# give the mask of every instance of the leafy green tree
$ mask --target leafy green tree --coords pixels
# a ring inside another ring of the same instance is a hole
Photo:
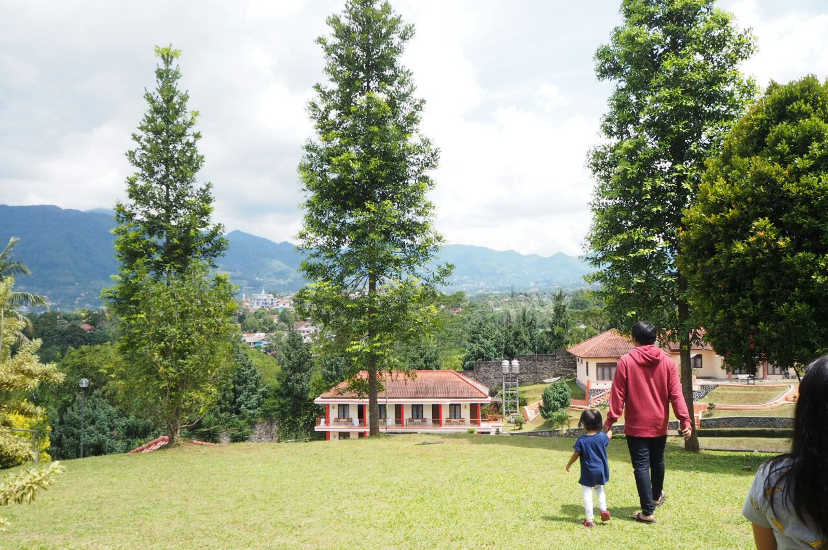
[[[205,262],[214,267],[214,260],[227,249],[227,240],[222,236],[223,228],[220,224],[211,225],[210,219],[213,209],[210,183],[198,186],[196,177],[205,160],[196,147],[202,135],[195,128],[198,112],[188,110],[189,93],[179,89],[180,69],[174,64],[181,52],[171,47],[155,47],[160,62],[155,71],[156,88],[143,94],[148,108],[132,138],[135,148],[127,152],[127,158],[136,171],[127,178],[127,202],[117,203],[115,209],[116,256],[120,264],[116,287],[105,292],[105,296],[120,316],[132,314],[132,298],[146,271],[154,279],[167,279],[185,272],[191,264]]]
[[[546,329],[541,332],[538,337],[538,353],[551,353],[557,350],[566,348],[569,343],[570,320],[567,308],[566,297],[561,289],[553,297],[553,305],[551,318],[549,320]]]
[[[232,378],[222,387],[219,399],[191,431],[197,438],[213,441],[217,441],[222,433],[227,433],[232,441],[243,441],[249,437],[254,423],[262,416],[262,405],[266,392],[266,387],[263,382],[261,374],[240,344],[236,344],[233,353],[235,368]]]
[[[80,457],[81,436],[83,440],[83,456],[93,456],[126,452],[160,435],[160,431],[150,420],[126,414],[123,410],[111,402],[104,389],[97,389],[84,399],[79,395],[76,387],[73,401],[63,411],[51,434],[51,444],[50,451],[55,458],[69,459]]]
[[[187,272],[166,280],[155,281],[147,275],[137,280],[132,301],[137,313],[122,317],[123,335],[117,344],[125,365],[115,373],[122,382],[122,399],[124,403],[152,415],[164,425],[170,438],[170,447],[178,444],[182,428],[194,423],[217,398],[220,386],[232,364],[231,341],[236,332],[232,320],[235,309],[234,289],[224,275],[208,280],[205,267],[192,263]]]
[[[696,310],[711,342],[730,367],[754,368],[758,361],[766,360],[781,366],[800,368],[828,350],[828,263],[828,146],[828,82],[820,83],[816,77],[810,76],[786,85],[771,84],[765,94],[734,127],[717,156],[709,163],[696,203],[685,214],[686,231],[683,236],[685,271],[690,274]]]
[[[216,398],[222,378],[231,362],[229,358],[233,328],[230,321],[235,309],[232,287],[225,276],[209,277],[207,268],[228,247],[221,224],[211,225],[212,197],[210,183],[198,186],[196,176],[204,161],[196,146],[201,135],[195,128],[197,112],[187,110],[188,94],[177,87],[181,71],[174,64],[181,52],[170,47],[156,47],[155,51],[160,60],[155,72],[157,88],[144,94],[148,109],[132,138],[136,146],[126,154],[136,172],[127,178],[127,202],[116,204],[115,252],[120,264],[116,285],[103,294],[122,320],[123,336],[119,342],[120,351],[129,366],[119,373],[130,403],[141,406],[163,423],[168,431],[171,446],[178,444],[182,427],[194,422]]]
[[[64,377],[53,364],[44,364],[40,362],[37,353],[41,341],[21,339],[21,332],[25,324],[21,319],[9,315],[0,324],[0,467],[7,467],[23,463],[32,459],[32,446],[15,429],[35,429],[43,433],[48,429],[42,425],[45,412],[42,408],[34,405],[27,396],[41,384],[60,383]],[[0,311],[8,311],[14,291],[14,277],[0,278]]]
[[[349,357],[349,377],[366,370],[371,435],[378,434],[378,370],[401,367],[394,351],[399,344],[430,331],[435,314],[436,285],[449,273],[445,266],[429,272],[427,268],[442,239],[432,227],[433,207],[425,193],[435,185],[428,173],[437,166],[438,152],[418,130],[424,101],[415,97],[411,72],[399,63],[405,43],[414,35],[413,26],[404,24],[387,3],[374,0],[348,0],[343,13],[326,19],[332,34],[318,38],[326,59],[325,71],[330,83],[315,85],[316,96],[308,105],[318,138],[307,142],[299,170],[306,194],[304,225],[300,233],[301,248],[309,252],[301,269],[314,284],[296,297],[300,314],[323,324],[322,339]]]
[[[472,319],[468,331],[468,337],[465,349],[465,354],[463,360],[463,368],[469,368],[479,361],[486,361],[500,359],[503,355],[503,336],[499,325],[493,317],[479,316]]]
[[[573,343],[578,343],[602,332],[611,327],[602,301],[593,290],[579,290],[572,294],[567,309],[570,320],[570,325],[568,333],[568,342]]]
[[[570,391],[567,382],[563,380],[551,384],[546,387],[542,394],[542,401],[539,410],[544,419],[550,419],[558,411],[566,409],[570,403]]]
[[[301,439],[308,438],[312,432],[316,409],[310,397],[310,383],[313,366],[309,346],[303,342],[300,333],[291,330],[285,344],[278,353],[278,359],[281,369],[277,376],[278,387],[275,393],[276,401],[276,416],[278,424],[279,435],[281,439]]]
[[[684,397],[692,411],[692,369],[690,363],[690,344],[697,328],[689,305],[687,274],[679,260],[683,252],[679,243],[683,210],[694,202],[706,158],[718,148],[725,133],[755,94],[755,84],[741,75],[737,67],[754,51],[753,40],[749,32],[736,29],[730,15],[714,8],[714,0],[624,0],[622,4],[623,24],[612,31],[609,44],[601,46],[596,53],[596,72],[599,79],[616,83],[601,128],[607,141],[593,150],[588,163],[597,181],[592,204],[593,220],[589,235],[587,259],[597,268],[591,281],[599,283],[611,323],[626,331],[636,319],[649,319],[664,337],[678,338],[681,350],[681,374]],[[695,433],[685,448],[697,451],[698,443]]]

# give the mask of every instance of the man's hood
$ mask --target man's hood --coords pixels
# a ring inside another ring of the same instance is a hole
[[[656,345],[637,346],[629,352],[631,358],[638,365],[646,367],[656,367],[660,362],[664,352]]]

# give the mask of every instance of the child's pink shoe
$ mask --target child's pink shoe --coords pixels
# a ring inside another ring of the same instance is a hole
[[[605,522],[610,521],[611,517],[611,513],[607,510],[605,511],[601,511],[600,515],[602,522]]]
[[[583,526],[588,528],[592,528],[596,526],[595,525],[593,521],[585,520],[583,522]]]

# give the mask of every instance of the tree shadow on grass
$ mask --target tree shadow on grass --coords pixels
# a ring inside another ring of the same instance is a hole
[[[682,447],[668,442],[665,455],[667,471],[678,471],[697,472],[750,477],[754,476],[759,465],[768,460],[773,454],[755,453],[724,453],[719,451],[694,453],[684,451]],[[557,438],[533,436],[513,436],[463,435],[470,443],[478,445],[504,445],[528,449],[546,449],[562,451],[571,451],[575,438]],[[616,464],[621,468],[631,468],[626,442],[623,438],[614,438],[610,447],[610,467]]]

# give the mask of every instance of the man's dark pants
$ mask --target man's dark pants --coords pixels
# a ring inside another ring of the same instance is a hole
[[[665,473],[664,453],[666,441],[666,436],[656,437],[638,437],[627,435],[626,438],[633,467],[640,504],[643,514],[649,516],[653,514],[655,507],[654,501],[659,499],[662,495],[663,482]]]

